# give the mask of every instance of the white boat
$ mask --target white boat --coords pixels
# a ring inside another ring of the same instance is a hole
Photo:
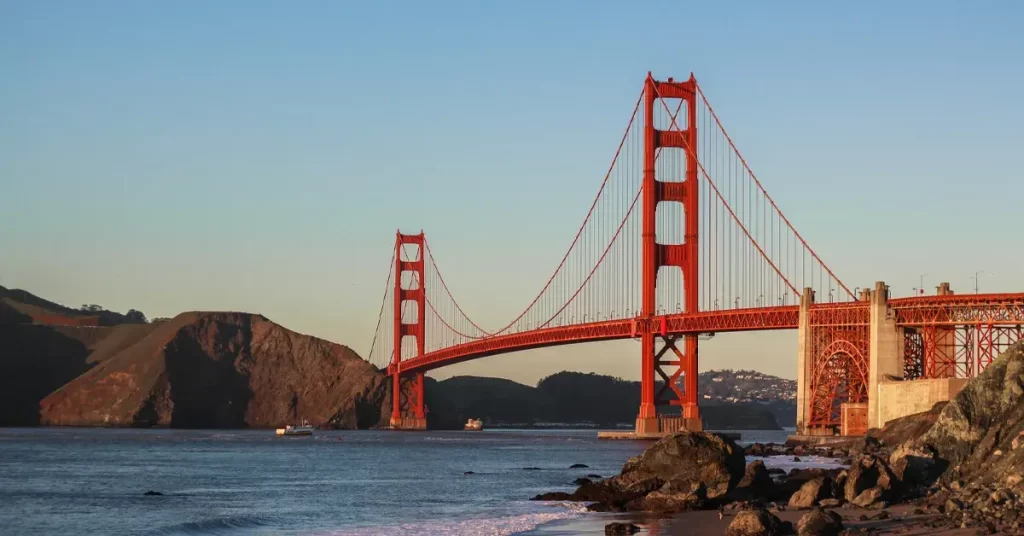
[[[469,431],[478,431],[482,430],[483,424],[482,420],[470,418],[464,426],[464,430]]]
[[[315,427],[311,425],[304,419],[302,424],[298,426],[289,425],[284,428],[280,428],[276,429],[276,435],[281,436],[312,436]]]

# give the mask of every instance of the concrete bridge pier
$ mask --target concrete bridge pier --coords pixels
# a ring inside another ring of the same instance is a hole
[[[875,282],[875,288],[870,292],[869,309],[870,313],[869,334],[869,360],[867,393],[868,397],[867,416],[867,428],[880,427],[879,420],[880,407],[879,386],[887,377],[903,379],[903,345],[905,339],[902,328],[897,326],[894,318],[890,314],[888,304],[888,288],[883,281]]]
[[[811,333],[810,326],[810,307],[814,303],[815,293],[811,288],[804,288],[801,296],[798,325],[797,383],[797,434],[802,435],[807,433],[806,423],[809,416],[809,406],[811,398],[810,387],[811,383],[813,362]]]

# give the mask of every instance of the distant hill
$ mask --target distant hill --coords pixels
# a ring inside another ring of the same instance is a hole
[[[588,424],[601,427],[612,427],[622,424],[630,425],[634,422],[640,401],[640,383],[592,373],[561,372],[542,379],[535,388],[500,378],[460,376],[429,383],[425,389],[432,427],[459,428],[470,418],[482,418],[488,426],[539,425],[545,423]],[[707,429],[780,429],[772,404],[779,402],[766,399],[756,402],[728,402],[716,399],[702,399],[702,413]],[[781,401],[780,412],[785,413],[785,401]],[[795,419],[795,406],[791,406],[792,412],[791,420]]]
[[[126,314],[119,313],[107,310],[97,305],[84,305],[78,309],[71,308],[42,298],[22,289],[9,289],[0,285],[0,323],[32,323],[34,318],[53,317],[64,317],[72,319],[78,318],[93,317],[97,318],[99,326],[111,326],[129,323],[146,323],[145,316],[141,313],[133,310]]]
[[[741,405],[759,407],[772,412],[781,426],[788,427],[796,427],[796,381],[782,378],[750,370],[739,370],[723,369],[700,373],[698,382],[702,403]]]

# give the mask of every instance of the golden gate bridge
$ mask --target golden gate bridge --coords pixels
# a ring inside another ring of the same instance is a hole
[[[472,359],[542,347],[629,338],[641,341],[641,400],[636,423],[638,437],[702,427],[697,395],[698,341],[701,335],[740,331],[799,329],[798,425],[804,434],[860,433],[877,420],[873,388],[886,373],[908,380],[964,378],[976,375],[1007,346],[1022,339],[1024,294],[955,295],[944,285],[932,296],[892,299],[884,283],[856,294],[841,280],[789,221],[740,153],[696,79],[658,81],[648,74],[607,170],[576,234],[548,279],[519,313],[503,325],[486,327],[473,320],[456,298],[457,286],[446,281],[424,235],[398,233],[369,359],[393,378],[391,427],[418,430],[426,427],[423,375],[426,371]]]

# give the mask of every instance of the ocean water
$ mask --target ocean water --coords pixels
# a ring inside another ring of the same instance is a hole
[[[571,481],[588,474],[615,475],[628,457],[641,453],[646,444],[632,441],[597,441],[595,430],[573,430],[453,432],[323,431],[314,437],[277,438],[272,431],[220,431],[38,428],[34,429],[0,429],[0,534],[25,535],[75,534],[374,535],[437,534],[494,536],[527,532],[545,524],[593,515],[570,503],[536,503],[527,500],[540,492],[575,489]],[[787,432],[743,432],[741,443],[783,441]],[[164,496],[143,496],[148,490],[159,491]],[[569,469],[575,463],[587,464],[589,468]]]

